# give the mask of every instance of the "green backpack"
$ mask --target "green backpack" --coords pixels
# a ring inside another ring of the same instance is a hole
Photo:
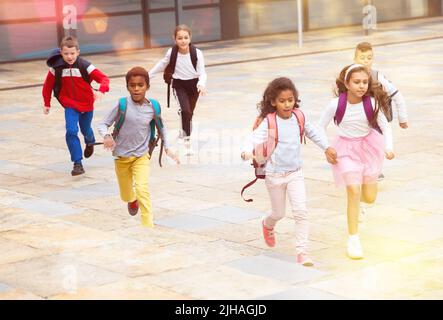
[[[149,149],[148,151],[150,158],[154,149],[158,144],[159,139],[161,138],[161,142],[159,158],[159,164],[161,168],[162,166],[161,159],[164,146],[164,138],[162,134],[163,125],[161,117],[161,110],[160,105],[158,101],[154,99],[148,99],[152,104],[154,111],[154,119],[150,121],[150,130]],[[115,140],[118,135],[120,130],[123,125],[125,118],[127,107],[127,97],[123,97],[119,99],[119,105],[118,112],[112,136]],[[157,130],[157,137],[156,134],[156,128]]]

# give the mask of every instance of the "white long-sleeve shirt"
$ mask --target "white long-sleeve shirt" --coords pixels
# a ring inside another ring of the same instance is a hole
[[[197,86],[206,87],[207,77],[205,70],[205,66],[203,54],[200,49],[196,49],[197,55],[197,65],[195,69],[192,63],[190,53],[184,54],[178,52],[175,70],[172,76],[174,79],[189,80],[197,78],[199,79]],[[169,48],[165,55],[149,72],[149,77],[152,78],[159,73],[162,73],[166,68],[169,63],[172,50],[172,48]]]
[[[392,105],[395,109],[397,111],[398,119],[399,123],[403,123],[408,121],[407,107],[406,106],[405,100],[403,96],[399,90],[388,80],[387,80],[383,74],[378,71],[375,70],[373,71],[378,73],[378,81],[380,82],[384,89],[388,94],[388,95],[392,95],[395,91],[399,91],[392,97]]]
[[[299,170],[302,166],[301,148],[300,137],[300,131],[297,119],[293,113],[290,119],[286,119],[280,118],[277,114],[278,141],[277,145],[271,156],[267,161],[265,169],[267,173],[273,172],[280,173]],[[247,139],[243,147],[244,152],[252,153],[255,146],[259,145],[267,141],[268,137],[268,124],[266,118],[261,123],[251,134]],[[305,135],[322,149],[325,150],[330,146],[327,138],[323,131],[310,123],[305,118]]]
[[[339,136],[350,138],[354,138],[363,137],[370,133],[371,127],[367,119],[364,109],[363,102],[352,104],[348,102],[344,116],[338,127],[339,132]],[[393,151],[393,140],[391,127],[383,112],[380,110],[377,117],[377,123],[381,130],[385,141],[385,151]],[[338,106],[338,97],[333,99],[332,99],[325,109],[318,123],[319,126],[325,130],[334,117]],[[371,101],[373,108],[375,105],[375,101],[371,96]]]

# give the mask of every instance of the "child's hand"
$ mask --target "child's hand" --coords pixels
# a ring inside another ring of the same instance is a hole
[[[336,164],[338,163],[337,158],[337,154],[335,149],[331,147],[328,147],[325,151],[326,158],[329,163],[332,164]]]
[[[206,95],[206,91],[204,87],[202,86],[197,86],[197,89],[199,93],[199,96],[202,96]]]
[[[391,160],[395,157],[394,153],[391,151],[386,151],[385,154],[386,159]]]
[[[253,154],[248,152],[242,152],[241,155],[242,160],[249,160],[254,158]]]
[[[50,107],[43,106],[43,114],[47,115],[47,113],[48,115],[50,111]]]
[[[104,148],[106,150],[108,150],[113,151],[115,147],[116,144],[113,138],[110,134],[105,135],[103,142]]]
[[[100,91],[94,91],[94,101],[100,100],[104,95],[105,94]]]
[[[399,123],[399,126],[404,129],[408,128],[408,123],[406,122],[402,122],[404,123]]]
[[[172,151],[171,149],[165,149],[165,151],[166,155],[172,159],[178,164],[180,164],[180,161],[177,155],[173,152]]]

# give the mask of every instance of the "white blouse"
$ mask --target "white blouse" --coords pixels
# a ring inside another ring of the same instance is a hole
[[[200,49],[196,49],[197,55],[197,71],[194,67],[191,60],[190,53],[184,54],[178,52],[176,65],[174,73],[172,77],[175,79],[188,80],[192,79],[199,78],[197,86],[206,87],[207,76],[205,70],[205,66],[203,54]],[[169,63],[172,50],[172,48],[169,48],[165,55],[149,72],[149,77],[152,78],[159,73],[162,73],[166,68]]]
[[[348,102],[344,116],[338,127],[339,132],[339,136],[351,138],[354,138],[366,136],[372,128],[369,124],[364,109],[363,102],[352,104]],[[383,112],[381,110],[378,112],[377,123],[381,130],[385,141],[385,147],[386,151],[393,151],[393,146],[392,129]],[[338,106],[338,96],[337,98],[332,99],[325,109],[318,123],[319,127],[325,130],[334,117]],[[375,105],[375,101],[371,96],[371,101],[373,108]]]

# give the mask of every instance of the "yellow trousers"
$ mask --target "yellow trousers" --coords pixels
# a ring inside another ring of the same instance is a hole
[[[148,227],[153,227],[153,217],[148,183],[150,167],[150,158],[148,154],[146,154],[140,157],[120,157],[115,160],[115,169],[119,186],[121,199],[125,202],[132,202],[136,200],[138,201],[139,207],[141,214],[141,221],[143,226]],[[135,186],[135,193],[134,190],[134,184]]]

